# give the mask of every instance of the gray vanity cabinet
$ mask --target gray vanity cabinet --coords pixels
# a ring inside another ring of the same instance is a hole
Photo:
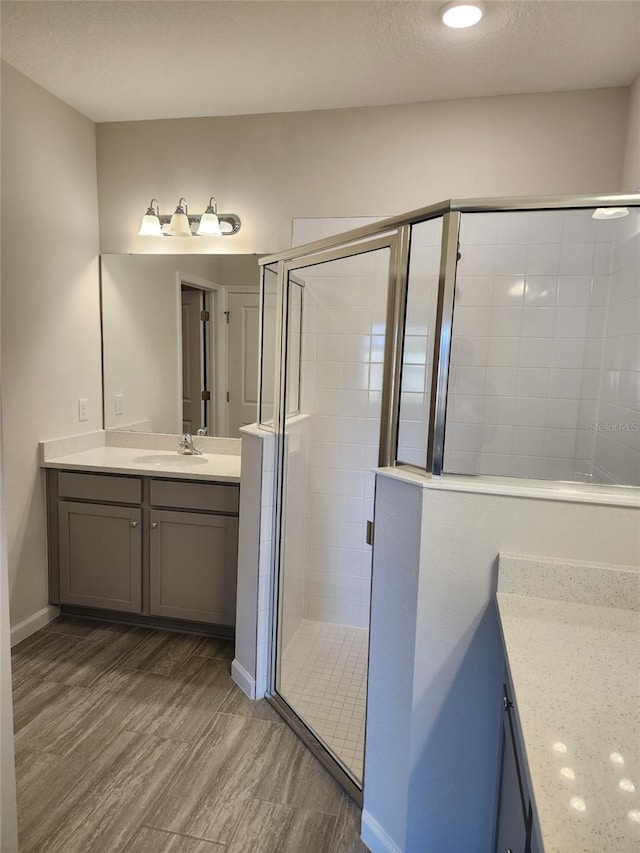
[[[225,624],[234,624],[238,529],[237,518],[199,513],[152,510],[150,514],[150,611],[152,615]]]
[[[58,507],[60,602],[67,604],[140,613],[141,605],[141,575],[142,567],[141,526],[142,514],[140,509],[123,506],[81,503],[61,500]]]
[[[68,612],[91,612],[104,618],[118,613],[137,614],[129,619],[169,627],[177,620],[199,623],[203,630],[226,636],[232,635],[235,616],[238,535],[239,485],[194,481],[53,470],[47,473],[50,603],[66,606]]]

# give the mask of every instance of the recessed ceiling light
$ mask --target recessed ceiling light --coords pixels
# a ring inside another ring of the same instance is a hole
[[[482,3],[455,0],[442,7],[440,11],[442,20],[445,25],[454,28],[465,28],[473,26],[479,22],[482,18],[484,13],[484,7]]]

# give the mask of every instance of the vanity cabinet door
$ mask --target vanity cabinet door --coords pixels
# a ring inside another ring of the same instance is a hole
[[[141,510],[136,508],[87,503],[59,500],[58,528],[59,536],[60,603],[139,613],[141,609],[141,574],[142,564],[141,531]]]
[[[150,514],[150,574],[149,578],[150,614],[159,616],[230,625],[235,623],[235,597],[237,562],[238,522],[236,517],[164,510],[152,510]]]

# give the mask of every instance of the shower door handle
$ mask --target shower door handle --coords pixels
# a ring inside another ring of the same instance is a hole
[[[373,542],[374,528],[374,524],[372,520],[367,520],[366,525],[366,545],[372,546]]]

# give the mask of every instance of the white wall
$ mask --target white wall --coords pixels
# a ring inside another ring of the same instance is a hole
[[[402,851],[428,850],[437,853],[453,850],[483,853],[491,849],[498,764],[501,705],[500,687],[505,667],[494,602],[497,558],[499,551],[636,566],[640,565],[639,509],[635,508],[443,490],[427,481],[401,480],[398,476],[378,476],[376,488],[376,534],[373,563],[372,617],[364,797],[363,838],[373,853],[391,850],[385,835]]]
[[[47,606],[46,537],[42,480],[37,461],[38,441],[100,429],[102,423],[98,267],[98,215],[94,124],[3,62],[2,67],[2,284],[3,441],[4,445],[11,616],[13,626]],[[77,398],[89,399],[89,420],[79,424]]]
[[[640,74],[632,86],[629,93],[629,103],[627,123],[625,153],[621,188],[622,192],[634,192],[640,189]]]
[[[620,89],[503,97],[395,106],[269,115],[100,124],[97,128],[98,169],[102,252],[202,252],[202,240],[137,238],[139,221],[153,195],[159,198],[163,212],[171,212],[181,194],[187,198],[191,212],[202,211],[210,194],[215,192],[220,210],[239,214],[244,225],[236,237],[211,240],[211,252],[270,252],[290,245],[292,217],[375,216],[398,213],[451,197],[459,197],[616,191],[620,185],[628,91]]]

